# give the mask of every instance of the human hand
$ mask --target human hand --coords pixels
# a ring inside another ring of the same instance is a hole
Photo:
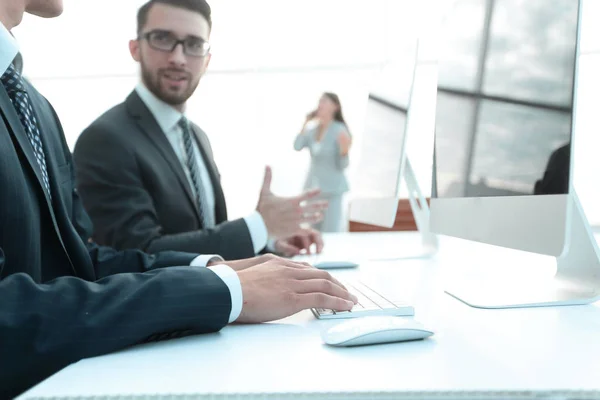
[[[342,156],[346,156],[349,152],[352,143],[352,139],[350,135],[346,132],[342,132],[338,135],[337,140],[340,149],[340,153]]]
[[[270,167],[266,167],[264,179],[259,198],[257,209],[266,225],[269,236],[279,239],[293,236],[299,232],[303,223],[308,223],[312,224],[320,222],[323,218],[323,212],[329,204],[325,201],[309,201],[320,194],[320,190],[310,190],[298,196],[292,197],[280,197],[272,193],[271,188],[272,172]]]
[[[283,265],[288,267],[299,268],[314,268],[310,264],[302,262],[296,262],[277,256],[273,254],[265,254],[254,257],[245,259],[213,262],[208,266],[223,264],[228,266],[237,272],[271,261],[275,261]]]
[[[267,262],[238,272],[243,294],[243,307],[237,322],[246,323],[258,323],[276,320],[287,317],[305,309],[314,308],[332,309],[338,311],[350,311],[358,299],[348,292],[346,288],[327,272],[310,267],[297,266],[299,267],[288,266],[275,259]]]
[[[316,244],[316,252],[317,254],[321,253],[324,245],[321,233],[311,228],[301,229],[296,235],[291,237],[277,240],[275,243],[275,251],[280,254],[289,257],[300,254],[305,249],[307,254],[311,254],[311,248],[312,244]]]

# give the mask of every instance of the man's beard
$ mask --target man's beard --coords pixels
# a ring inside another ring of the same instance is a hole
[[[161,75],[164,70],[159,70],[155,76],[149,70],[145,68],[143,63],[141,63],[142,77],[143,82],[146,86],[154,95],[167,104],[174,106],[179,106],[185,103],[194,93],[200,81],[192,82],[190,78],[187,81],[187,86],[183,92],[179,93],[175,93],[171,92],[166,88],[161,85]]]

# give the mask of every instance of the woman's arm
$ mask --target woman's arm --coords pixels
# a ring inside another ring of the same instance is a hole
[[[297,136],[294,143],[294,148],[297,152],[308,146],[310,141],[309,134],[306,128],[308,124],[311,120],[307,118],[300,132]]]
[[[336,163],[339,169],[344,169],[348,167],[349,163],[349,151],[351,147],[352,143],[352,138],[347,131],[343,130],[343,131],[339,132],[337,139],[338,147],[338,153]]]
[[[308,146],[308,135],[304,132],[300,132],[302,133],[298,134],[295,140],[294,145],[294,150],[299,151]]]

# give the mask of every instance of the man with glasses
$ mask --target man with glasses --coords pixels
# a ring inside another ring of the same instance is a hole
[[[94,223],[96,242],[122,249],[137,248],[151,253],[164,250],[216,253],[228,260],[250,257],[266,251],[292,256],[315,245],[319,253],[323,244],[320,234],[314,230],[301,228],[302,224],[318,222],[327,204],[321,201],[310,201],[319,191],[311,191],[292,198],[279,197],[270,192],[271,171],[267,168],[256,211],[246,218],[228,221],[225,200],[218,171],[206,133],[186,118],[186,102],[193,94],[211,59],[209,40],[211,28],[211,9],[204,0],[151,0],[138,11],[138,38],[130,42],[130,52],[141,68],[141,82],[125,102],[109,110],[84,131],[77,142],[74,153],[79,190],[84,204]]]
[[[25,12],[45,17],[58,16],[62,11],[62,0],[0,0],[0,399],[11,398],[70,364],[85,358],[106,354],[140,343],[216,331],[233,321],[251,323],[280,319],[306,308],[351,309],[356,299],[326,272],[269,255],[224,263],[218,256],[165,252],[150,256],[134,249],[120,252],[88,242],[92,227],[74,187],[72,159],[59,121],[51,105],[22,75],[23,60],[16,42],[10,31],[20,23]]]

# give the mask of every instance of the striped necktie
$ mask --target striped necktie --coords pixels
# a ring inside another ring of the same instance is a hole
[[[199,168],[195,156],[192,137],[190,131],[189,121],[184,117],[182,117],[178,124],[182,130],[184,145],[186,156],[186,163],[190,176],[195,194],[202,223],[204,228],[213,228],[215,225],[215,218],[214,213],[210,210],[203,185],[201,181]]]
[[[28,138],[33,148],[36,160],[41,170],[43,183],[45,189],[51,198],[51,194],[45,156],[38,123],[28,94],[25,88],[20,72],[11,64],[0,79],[6,90],[25,130]]]

